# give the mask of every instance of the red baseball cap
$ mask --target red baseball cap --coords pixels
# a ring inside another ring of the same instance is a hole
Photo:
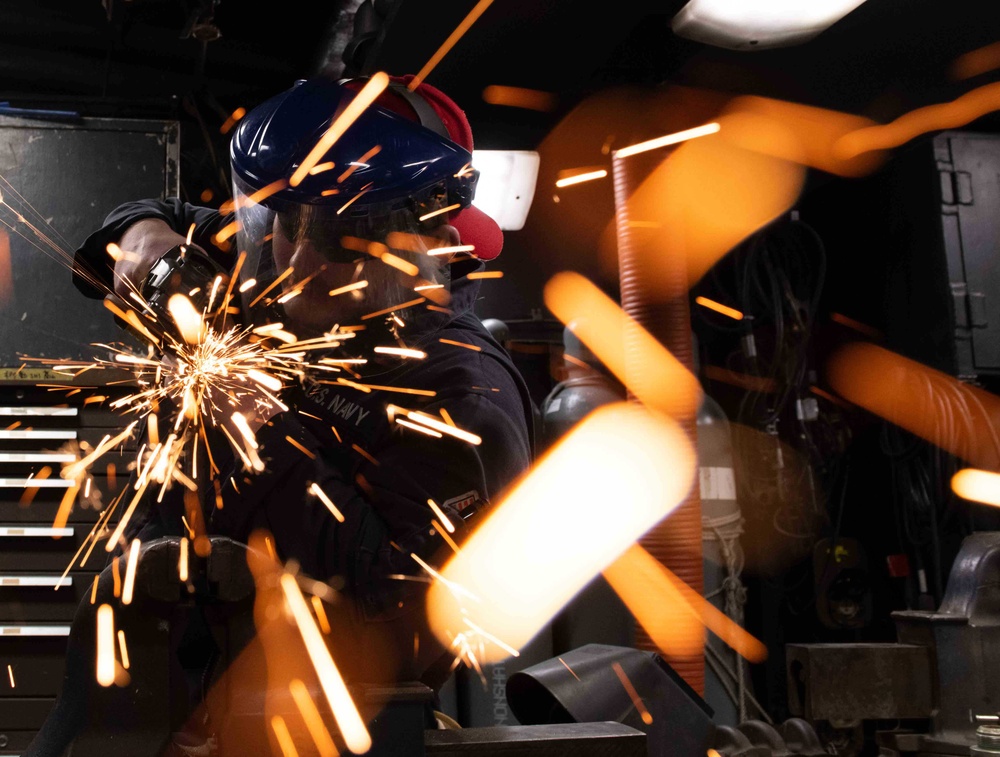
[[[492,260],[500,254],[504,240],[503,233],[496,221],[473,204],[459,212],[449,214],[449,223],[459,231],[461,243],[474,246],[473,254],[481,260]],[[474,145],[471,127],[464,112],[451,98],[435,87],[422,82],[412,91],[421,96],[434,110],[444,125],[451,140],[469,152],[473,153]],[[404,98],[387,89],[377,101],[379,105],[419,122],[419,116]],[[415,77],[411,75],[389,77],[394,82],[408,86]]]

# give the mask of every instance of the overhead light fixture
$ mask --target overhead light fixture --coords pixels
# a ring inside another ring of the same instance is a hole
[[[523,227],[534,196],[540,162],[539,153],[532,151],[498,150],[474,150],[473,155],[473,164],[480,172],[473,204],[496,221],[502,230],[519,230]]]
[[[808,41],[861,5],[866,0],[739,0],[690,0],[673,18],[671,24],[673,32],[679,36],[715,46],[737,50],[755,50],[796,45]]]

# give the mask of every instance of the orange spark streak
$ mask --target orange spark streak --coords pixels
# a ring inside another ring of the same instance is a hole
[[[310,484],[308,491],[319,499],[340,523],[345,522],[345,517],[323,490],[314,482]]]
[[[53,528],[61,528],[65,526],[80,488],[75,484],[66,489],[62,498],[57,512],[53,522]],[[62,537],[55,536],[57,539]]]
[[[339,116],[334,121],[292,175],[289,181],[291,187],[297,186],[354,121],[361,115],[368,106],[376,100],[389,84],[389,76],[383,72],[376,72],[368,81]]]
[[[111,686],[115,679],[115,640],[113,608],[107,604],[102,604],[98,609],[96,615],[97,628],[96,641],[97,646],[96,663],[96,680],[103,687]]]
[[[323,606],[322,599],[316,595],[311,596],[311,602],[318,621],[324,634],[329,634],[333,632]]]
[[[290,436],[286,434],[285,438],[286,440],[309,458],[312,459],[316,459],[316,455],[309,450],[300,443]]]
[[[422,303],[426,301],[426,298],[422,297],[371,313],[362,316],[360,320],[366,320],[383,315],[386,315],[395,311],[405,309]]]
[[[99,580],[99,576],[95,575],[92,587],[90,599],[90,604],[96,604],[96,599],[98,587]]]
[[[342,183],[360,167],[363,167],[369,159],[381,151],[381,146],[376,145],[355,161],[338,177],[337,182]]]
[[[284,719],[279,715],[274,715],[271,719],[271,726],[283,755],[283,757],[298,757],[298,753],[296,749],[290,733]]]
[[[380,354],[385,354],[418,359],[422,359],[427,357],[426,353],[420,350],[383,346],[376,346],[373,351]]]
[[[329,296],[336,296],[348,292],[362,289],[368,286],[368,280],[362,280],[329,291]]]
[[[561,188],[578,184],[606,177],[609,173],[604,168],[599,170],[591,171],[575,175],[560,179],[555,182],[556,187]]]
[[[357,754],[363,754],[372,747],[371,738],[322,637],[321,633],[312,616],[296,580],[292,575],[286,573],[281,576],[280,583],[320,682],[322,688],[346,744],[350,750]]]
[[[132,602],[135,581],[135,577],[141,544],[139,539],[134,539],[131,544],[129,550],[123,589],[122,596],[122,604],[127,605]]]
[[[409,91],[414,91],[443,58],[491,4],[493,0],[479,0],[475,7],[466,16],[421,69],[408,85]]]
[[[557,658],[562,665],[570,672],[577,681],[582,681],[579,677],[565,661],[561,657]]]
[[[613,667],[619,679],[626,690],[634,705],[639,712],[644,723],[648,725],[652,724],[653,718],[639,696],[633,685],[618,662],[614,662]]]
[[[395,422],[400,425],[411,429],[435,438],[443,438],[443,435],[432,429],[405,420],[401,418],[395,418]]]
[[[293,679],[288,686],[297,707],[305,722],[311,736],[319,751],[321,757],[332,757],[338,753],[332,738],[323,721],[321,715],[304,683],[298,679]]]
[[[700,305],[736,320],[742,320],[744,316],[740,311],[717,302],[708,298],[701,296],[695,297],[695,302]]]
[[[481,272],[474,272],[467,274],[466,278],[471,280],[480,279],[498,279],[503,277],[503,271],[483,271]]]
[[[454,204],[429,212],[419,217],[418,220],[421,222],[425,221],[431,218],[451,211],[461,207],[460,203],[454,203]]]
[[[444,539],[454,552],[458,553],[459,548],[456,542],[449,535],[446,529],[436,520],[432,520],[431,524],[440,536]]]
[[[187,537],[181,537],[179,549],[178,568],[178,574],[180,582],[184,583],[188,581],[189,575],[189,556],[188,547],[189,541]]]
[[[122,661],[122,668],[129,669],[130,665],[126,643],[125,633],[123,629],[119,629],[117,632],[117,637],[119,644],[120,653]]]
[[[962,498],[1000,507],[1000,474],[994,472],[965,468],[955,473],[951,480],[951,489]]]
[[[265,296],[285,279],[293,273],[294,267],[290,266],[282,272],[275,280],[250,303],[249,307],[252,308]]]
[[[720,131],[720,125],[715,122],[703,125],[625,147],[615,151],[615,157],[623,158],[662,147],[680,143],[688,140],[713,134]]]
[[[482,348],[476,345],[466,343],[443,338],[438,339],[442,343],[466,348],[472,350],[477,351],[481,351]]]
[[[427,502],[430,507],[437,517],[446,528],[449,533],[454,533],[455,529],[454,526],[443,511],[432,499],[428,499]]]

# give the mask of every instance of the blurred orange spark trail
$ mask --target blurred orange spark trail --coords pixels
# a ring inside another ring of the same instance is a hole
[[[699,381],[683,364],[596,286],[580,274],[566,271],[555,275],[546,285],[544,291],[545,303],[557,318],[569,327],[594,353],[645,405],[674,417],[692,417],[701,402],[702,392]],[[644,368],[639,379],[626,370],[626,343],[632,343],[642,358]]]
[[[516,107],[546,112],[554,110],[559,100],[555,94],[541,90],[501,85],[488,85],[482,92],[483,100],[489,104]]]
[[[1000,507],[1000,474],[992,472],[966,468],[955,473],[951,480],[951,487],[955,494],[962,498]]]
[[[691,487],[696,455],[686,435],[673,420],[650,412],[634,403],[618,403],[596,410],[556,445],[492,512],[441,571],[428,596],[428,613],[432,630],[445,645],[472,623],[515,649],[521,649],[581,588],[611,563],[640,536],[679,504]],[[509,655],[498,645],[486,645],[482,651],[482,662],[494,662]],[[455,586],[481,600],[464,604]],[[520,556],[516,562],[508,559],[515,544]],[[557,541],[550,538],[552,532],[561,534]]]
[[[950,102],[921,107],[901,116],[888,124],[872,126],[844,135],[834,146],[835,153],[842,158],[849,159],[866,152],[898,147],[923,134],[935,131],[958,128],[1000,108],[1000,81],[975,88]]]
[[[604,571],[604,577],[666,656],[686,656],[700,651],[704,644],[704,631],[706,627],[743,657],[752,662],[762,662],[768,655],[764,645],[685,583],[639,545],[633,545]]]
[[[271,725],[279,746],[282,751],[283,757],[298,757],[298,753],[296,749],[290,733],[284,719],[279,715],[274,715],[271,719]]]
[[[843,398],[918,436],[977,468],[989,471],[1000,471],[1000,397],[915,361],[873,344],[859,343],[843,347],[831,356],[826,366],[828,384]]]
[[[332,738],[323,721],[322,717],[313,700],[305,684],[300,679],[293,679],[288,687],[321,757],[334,757],[338,752]]]
[[[1000,42],[993,43],[976,49],[959,56],[950,67],[950,73],[954,79],[967,79],[982,74],[1000,67]]]
[[[348,749],[357,754],[363,754],[371,748],[371,738],[321,635],[294,576],[285,572],[281,577],[280,583],[324,692]]]

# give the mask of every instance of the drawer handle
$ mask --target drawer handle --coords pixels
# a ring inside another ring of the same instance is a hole
[[[72,407],[25,406],[0,406],[0,416],[78,416],[78,408]]]
[[[73,527],[54,528],[56,527],[15,527],[5,526],[0,528],[0,538],[5,537],[57,537],[72,536],[74,532]]]
[[[14,478],[0,478],[0,488],[69,488],[73,486],[73,482],[67,479],[58,478],[44,479]]]
[[[57,452],[31,451],[33,452],[0,452],[0,463],[26,463],[41,462],[64,463],[73,462],[78,458],[71,453]]]
[[[67,625],[35,626],[29,625],[16,626],[6,625],[0,625],[0,637],[65,637],[69,636],[71,627]]]
[[[0,430],[0,440],[46,439],[51,440],[71,440],[77,438],[77,431],[66,429],[42,429],[20,430],[6,430]]]
[[[70,587],[73,583],[73,577],[67,576],[61,579],[57,576],[37,575],[13,576],[8,575],[4,576],[0,576],[0,588],[11,587],[55,587],[65,585]]]

